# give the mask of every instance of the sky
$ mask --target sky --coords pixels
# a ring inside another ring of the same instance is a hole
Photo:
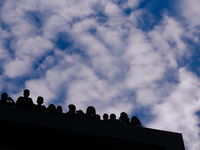
[[[198,150],[200,146],[200,49],[200,0],[194,0],[76,0],[0,0],[0,93],[5,92],[16,101],[19,96],[21,96],[24,89],[29,89],[31,98],[35,104],[38,96],[43,96],[46,107],[51,103],[63,106],[64,112],[68,111],[68,104],[74,104],[78,110],[80,109],[85,111],[88,106],[94,106],[98,114],[102,115],[105,113],[109,114],[114,113],[119,117],[121,112],[126,112],[130,118],[133,116],[137,116],[145,127],[150,128],[175,132],[182,133],[186,150]]]

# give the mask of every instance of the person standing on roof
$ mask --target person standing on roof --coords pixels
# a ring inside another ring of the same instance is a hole
[[[32,108],[34,105],[32,99],[33,98],[29,98],[30,94],[30,91],[27,89],[26,88],[23,92],[23,95],[25,96],[21,96],[17,99],[16,104],[16,106],[21,107],[28,108]]]

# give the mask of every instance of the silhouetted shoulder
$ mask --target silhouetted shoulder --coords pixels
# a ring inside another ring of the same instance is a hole
[[[16,102],[16,105],[19,107],[32,108],[34,106],[33,102],[31,98],[19,97]]]
[[[23,102],[23,97],[21,96],[17,99],[16,104],[17,106],[21,106]]]

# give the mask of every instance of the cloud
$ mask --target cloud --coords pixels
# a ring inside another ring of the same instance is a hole
[[[128,0],[127,5],[128,7],[132,8],[137,7],[140,3],[141,2],[144,0]]]
[[[33,37],[26,39],[28,40],[22,39],[18,40],[14,47],[15,47],[16,51],[15,52],[15,58],[16,59],[12,60],[5,65],[5,75],[6,75],[11,78],[22,76],[32,72],[34,62],[37,61],[45,54],[53,48],[53,44],[46,40],[40,37],[36,37],[32,38]]]
[[[118,5],[111,3],[107,3],[106,7],[105,8],[105,14],[112,18],[119,18],[120,14],[122,14],[122,12],[120,8],[119,9]]]
[[[199,137],[198,118],[195,114],[198,110],[199,91],[199,77],[195,76],[187,67],[192,55],[194,55],[191,42],[198,45],[199,37],[198,21],[194,21],[192,14],[198,14],[196,7],[197,1],[193,1],[186,10],[190,10],[187,15],[181,12],[186,19],[186,23],[176,16],[170,16],[167,12],[160,16],[159,22],[156,18],[155,14],[149,12],[144,8],[139,7],[142,1],[136,0],[120,1],[95,1],[91,0],[79,1],[57,1],[53,0],[33,1],[28,2],[23,0],[18,1],[8,0],[2,3],[0,14],[1,18],[0,29],[0,51],[1,69],[0,82],[1,84],[0,91],[7,89],[10,94],[16,99],[22,92],[26,88],[30,89],[34,103],[38,96],[43,96],[45,100],[45,105],[52,103],[64,106],[64,111],[68,110],[67,106],[71,103],[75,104],[78,109],[86,110],[89,105],[93,105],[101,116],[105,113],[114,113],[118,116],[123,111],[127,112],[130,117],[137,114],[145,126],[155,128],[179,132],[183,133],[183,136],[188,149],[197,149]],[[184,8],[188,2],[185,0],[181,7]],[[186,26],[191,22],[190,29]],[[188,39],[193,41],[187,42]],[[151,119],[147,118],[151,115]]]
[[[0,87],[0,91],[2,91],[4,82],[2,78],[2,76],[0,76],[0,84],[1,82]]]
[[[184,54],[187,54],[188,50],[187,52],[186,46],[182,39],[182,38],[184,35],[185,30],[184,29],[181,25],[181,23],[180,23],[173,18],[166,16],[163,20],[163,22],[161,26],[157,26],[153,29],[155,30],[150,31],[149,35],[152,37],[153,41],[152,41],[155,47],[156,48],[163,53],[168,60],[171,67],[177,67],[177,64],[176,59],[183,57]]]
[[[178,5],[180,5],[181,14],[186,20],[188,24],[189,25],[193,27],[200,24],[200,23],[199,19],[196,18],[199,18],[200,11],[198,6],[200,5],[200,1],[196,0],[184,0],[182,1],[178,1]]]
[[[10,43],[9,39],[11,38],[11,34],[6,30],[0,27],[0,55],[1,65],[3,65],[9,60],[10,54],[8,50],[7,52],[7,50],[9,46],[9,41]]]
[[[172,131],[179,132],[183,134],[183,137],[185,141],[187,148],[192,149],[198,149],[200,145],[199,144],[200,137],[199,136],[200,130],[198,126],[199,122],[198,123],[198,118],[195,114],[198,110],[199,112],[200,102],[199,104],[200,96],[199,92],[200,88],[200,83],[198,78],[192,73],[187,71],[186,68],[180,68],[179,71],[179,84],[175,85],[175,87],[173,91],[169,96],[165,98],[164,102],[160,104],[156,104],[152,110],[155,115],[157,116],[156,119],[146,126]]]
[[[25,40],[26,39],[22,39],[18,40],[15,46],[17,50],[16,53],[17,57],[20,57],[18,58],[25,56],[23,55],[28,55],[34,57],[32,58],[37,58],[42,56],[47,53],[47,52],[52,50],[53,46],[53,45],[50,41],[38,36],[34,37],[31,37]]]
[[[27,74],[31,72],[32,68],[30,60],[32,58],[28,57],[24,57],[26,58],[20,59],[16,58],[16,59],[5,65],[5,75],[9,77],[10,78],[19,77]]]
[[[161,78],[164,70],[163,69],[162,62],[162,57],[159,56],[159,53],[157,53],[152,49],[152,45],[150,43],[147,39],[145,35],[142,31],[137,29],[133,29],[130,35],[126,53],[123,55],[125,62],[126,60],[129,66],[130,66],[130,70],[128,71],[126,81],[127,85],[131,88],[139,88],[145,86],[144,84],[148,84],[153,82],[157,79]],[[157,62],[161,62],[158,66]]]

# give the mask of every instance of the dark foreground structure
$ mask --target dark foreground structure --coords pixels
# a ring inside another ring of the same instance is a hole
[[[113,123],[101,120],[95,120],[84,118],[69,116],[62,114],[49,112],[23,108],[0,105],[0,149],[12,150],[39,149],[68,149],[72,150],[83,149],[92,149],[90,150],[99,149],[113,149],[150,150],[185,150],[183,141],[181,133],[176,133],[146,128],[136,127],[125,125]]]

